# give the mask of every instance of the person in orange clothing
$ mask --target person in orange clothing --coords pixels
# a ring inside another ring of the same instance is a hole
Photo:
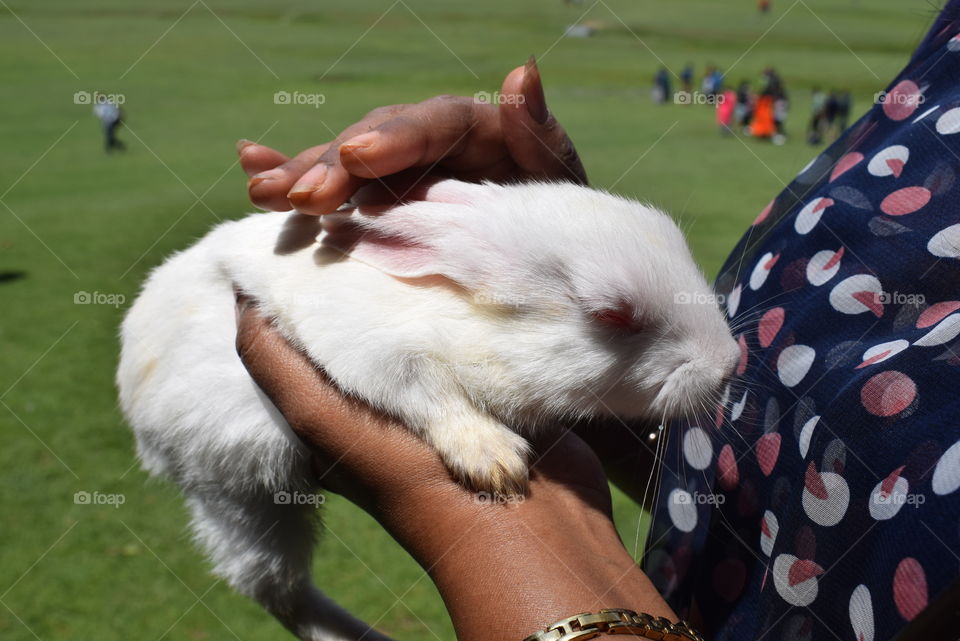
[[[750,133],[753,137],[762,138],[771,138],[776,132],[776,126],[774,116],[774,108],[775,100],[773,96],[769,94],[762,94],[757,99],[754,108],[753,116],[750,126]]]

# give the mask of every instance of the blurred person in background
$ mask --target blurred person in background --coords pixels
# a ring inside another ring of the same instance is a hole
[[[730,135],[733,127],[737,125],[735,115],[737,104],[737,93],[730,89],[720,92],[716,97],[716,117],[721,135]]]
[[[672,98],[671,91],[671,83],[668,71],[666,67],[661,67],[655,75],[653,83],[653,99],[656,104],[664,104]]]
[[[822,143],[823,139],[823,133],[825,122],[825,111],[827,100],[827,95],[819,86],[813,88],[811,96],[811,118],[808,131],[808,143],[812,145],[818,145]]]
[[[122,125],[123,114],[121,109],[114,99],[100,92],[94,92],[94,98],[93,113],[100,122],[105,136],[104,150],[109,153],[115,150],[123,151],[126,147],[117,137],[117,129]]]
[[[683,92],[690,93],[693,89],[694,67],[692,63],[687,63],[683,69],[680,78]]]
[[[845,89],[837,93],[836,102],[837,136],[847,129],[852,108],[852,98],[849,90]]]
[[[754,97],[748,81],[743,80],[739,85],[736,94],[736,99],[735,116],[736,122],[744,134],[749,135],[749,126],[752,118]]]

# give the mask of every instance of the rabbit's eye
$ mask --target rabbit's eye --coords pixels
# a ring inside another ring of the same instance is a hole
[[[624,331],[633,332],[641,332],[644,328],[644,324],[641,320],[637,318],[632,309],[625,304],[616,307],[608,308],[591,312],[592,318],[598,323],[607,327]]]

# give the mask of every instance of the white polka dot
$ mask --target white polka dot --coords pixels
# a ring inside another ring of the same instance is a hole
[[[927,246],[928,251],[937,257],[956,258],[960,257],[960,223],[943,229],[932,237]]]
[[[939,109],[939,104],[930,108],[925,111],[919,116],[915,118],[911,123],[914,124],[920,121],[925,118],[932,113]]]
[[[794,225],[797,233],[804,235],[810,232],[817,224],[826,209],[834,204],[833,199],[820,197],[815,199],[806,205],[798,214]]]
[[[940,345],[948,342],[952,340],[960,334],[960,313],[955,313],[947,317],[941,321],[929,332],[921,338],[913,343],[915,346],[926,347]]]
[[[815,359],[816,352],[812,347],[804,345],[791,345],[783,350],[778,357],[777,366],[778,375],[782,383],[788,387],[794,387],[807,375]]]
[[[755,291],[759,289],[766,281],[773,267],[779,257],[767,251],[758,261],[750,277],[749,284],[750,288]]]
[[[857,641],[874,641],[874,617],[870,591],[863,583],[856,587],[851,595],[848,609],[854,636]]]
[[[779,524],[777,518],[770,510],[766,510],[763,516],[761,528],[761,533],[760,546],[762,551],[769,557],[772,553],[779,529]]]
[[[730,293],[726,300],[727,314],[729,318],[733,318],[736,314],[740,303],[742,291],[742,286],[737,284]]]
[[[700,470],[706,469],[711,464],[713,451],[709,436],[700,427],[692,427],[685,433],[683,444],[683,450],[685,458],[688,464],[695,469]]]
[[[731,408],[731,417],[730,419],[731,423],[739,419],[742,413],[745,408],[749,390],[744,392],[742,399],[738,402],[734,403]]]
[[[938,462],[934,470],[932,481],[932,487],[934,492],[939,495],[945,495],[953,492],[960,488],[960,440],[945,452]]]
[[[814,416],[806,422],[801,430],[798,443],[801,458],[805,458],[809,448],[809,444],[816,426],[820,420],[820,416]]]
[[[888,493],[883,488],[886,479],[877,484],[869,496],[868,508],[870,515],[877,520],[887,520],[894,517],[900,510],[906,502],[906,498],[909,487],[908,480],[899,475]]]
[[[950,135],[960,133],[960,108],[953,108],[941,115],[936,124],[936,128],[937,132],[943,135]]]
[[[685,490],[677,488],[669,494],[667,507],[669,515],[674,526],[679,530],[683,532],[690,532],[694,530],[698,520],[696,507],[694,504],[692,495]]]
[[[901,145],[894,145],[886,148],[874,155],[868,165],[868,172],[872,175],[879,177],[884,177],[894,175],[899,175],[903,167],[909,159],[910,153],[908,147]]]
[[[866,350],[862,357],[862,364],[858,367],[880,363],[893,357],[907,349],[910,345],[909,341],[901,339],[893,341],[887,342],[876,345]]]
[[[789,604],[799,607],[805,607],[809,605],[816,599],[818,592],[818,584],[817,575],[823,573],[822,568],[810,561],[801,560],[790,554],[781,554],[774,560],[773,571],[774,585],[779,595]],[[799,564],[801,570],[796,578],[791,576],[793,567]]]
[[[805,485],[802,495],[802,504],[805,512],[811,520],[821,526],[828,527],[835,525],[841,521],[847,510],[850,496],[848,483],[838,474],[830,472],[818,473],[826,492],[826,498],[822,499],[810,492]]]
[[[843,254],[843,248],[837,251],[829,250],[824,250],[816,253],[810,260],[807,266],[806,271],[807,278],[810,283],[815,286],[819,286],[824,284],[833,278],[838,272],[840,268],[840,260]]]
[[[833,288],[829,296],[829,301],[832,307],[839,312],[854,315],[870,311],[879,317],[883,315],[883,290],[882,285],[878,279],[872,275],[860,274],[844,279]]]

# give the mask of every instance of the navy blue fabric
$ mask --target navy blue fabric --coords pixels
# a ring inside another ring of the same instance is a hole
[[[695,607],[710,640],[890,640],[936,596],[960,577],[960,191],[960,2],[951,1],[943,11],[909,63],[868,113],[803,171],[758,217],[723,267],[716,283],[745,356],[715,420],[671,428],[662,483],[643,566],[670,603],[684,617]]]

